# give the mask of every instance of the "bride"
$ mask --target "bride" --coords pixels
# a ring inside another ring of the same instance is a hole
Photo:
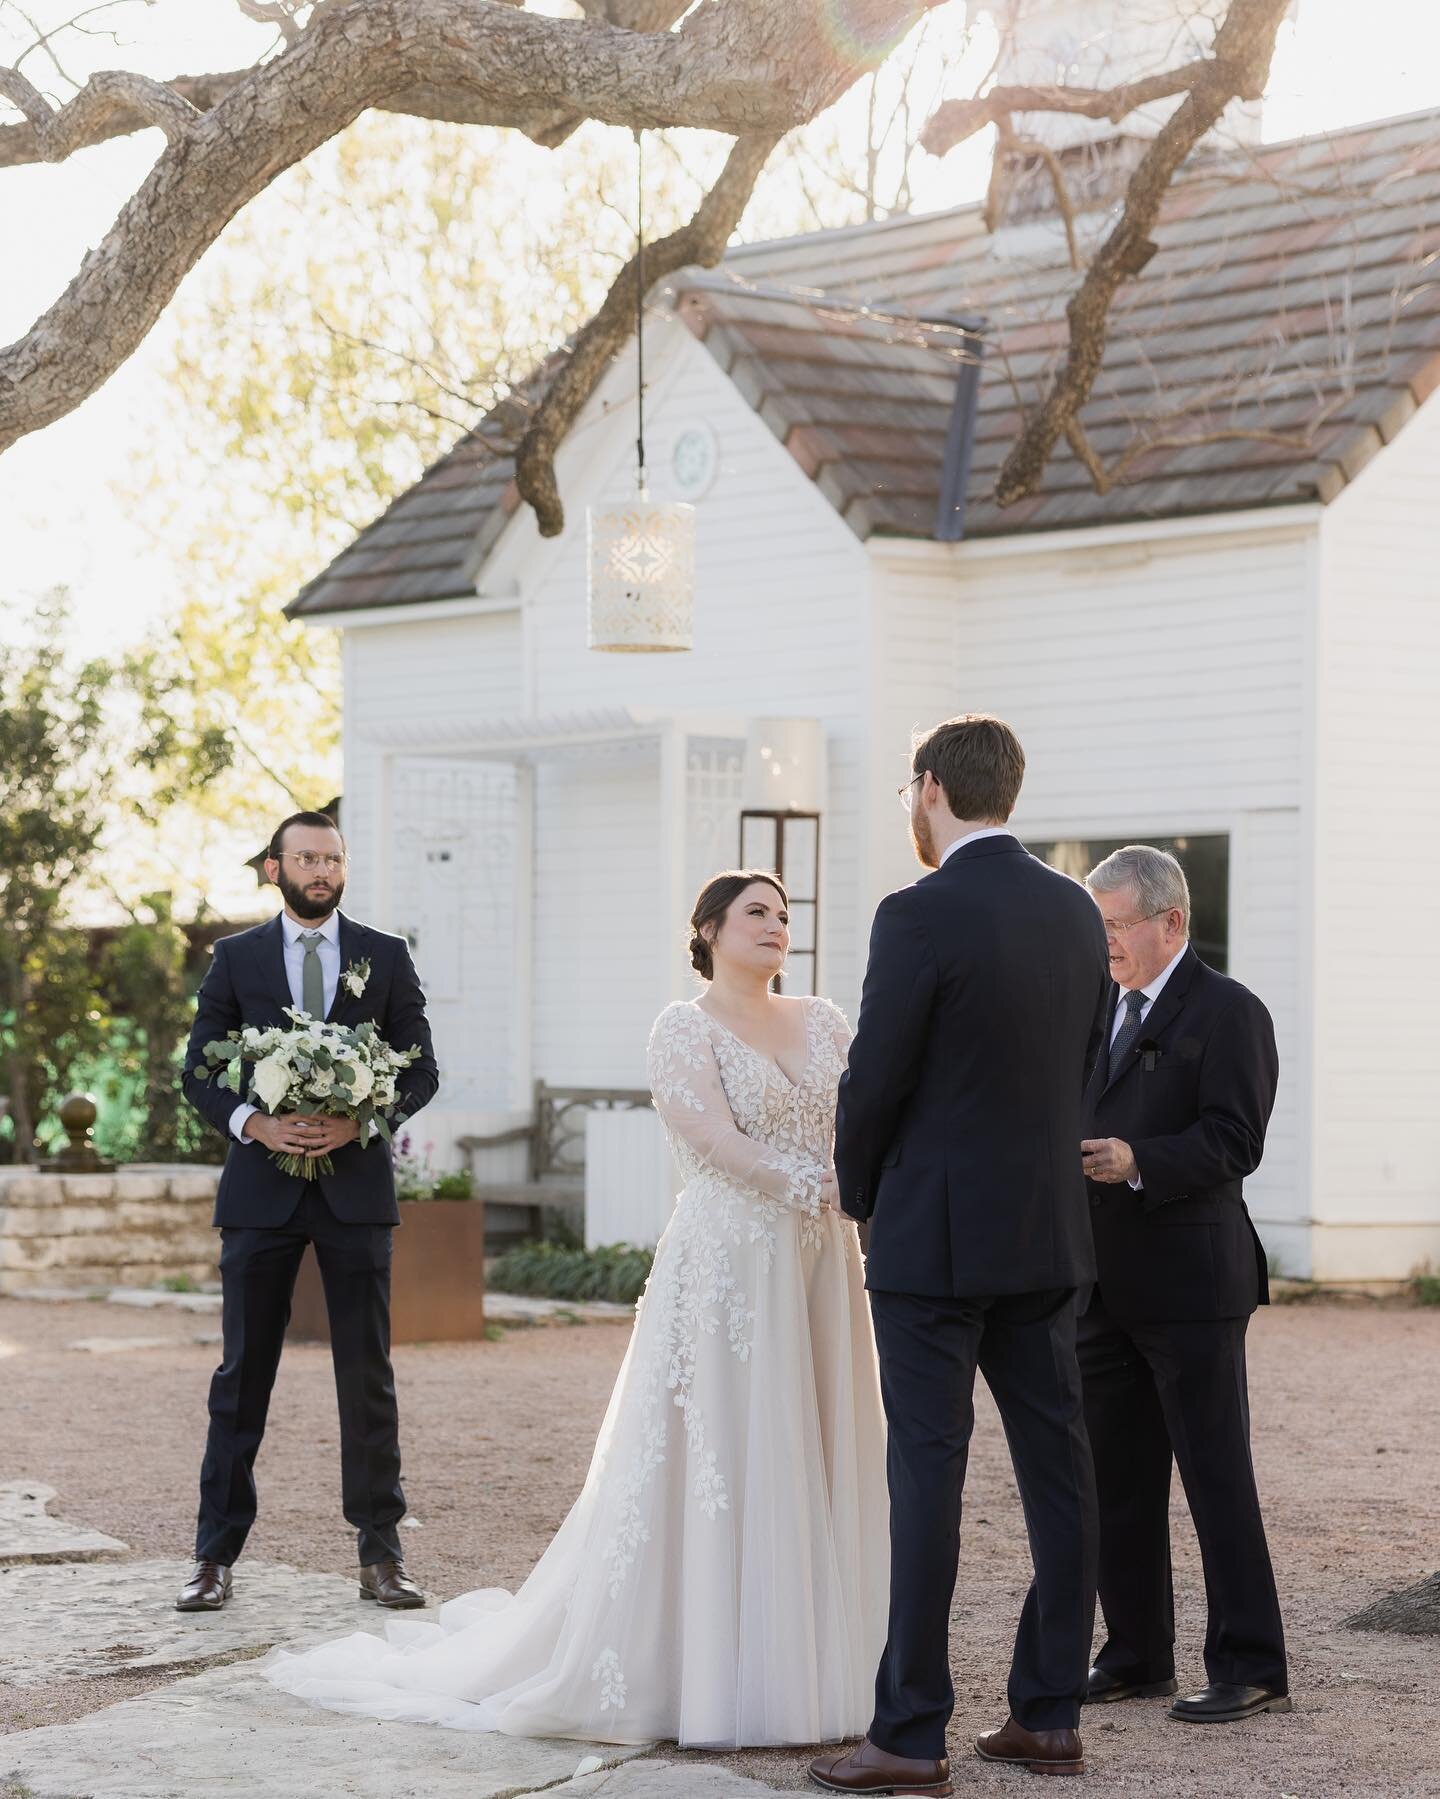
[[[692,964],[709,985],[698,1000],[670,1004],[656,1021],[648,1048],[649,1085],[685,1182],[655,1258],[583,1491],[520,1591],[479,1590],[444,1605],[438,1623],[393,1621],[386,1640],[362,1633],[297,1654],[280,1653],[264,1670],[274,1685],[330,1709],[476,1730],[621,1742],[661,1739],[714,1747],[815,1743],[862,1734],[871,1718],[874,1672],[885,1637],[888,1578],[888,1508],[878,1376],[855,1227],[838,1211],[831,1157],[836,1091],[850,1039],[845,1017],[825,999],[781,996],[770,989],[788,953],[788,899],[770,874],[734,872],[710,880],[692,913]]]

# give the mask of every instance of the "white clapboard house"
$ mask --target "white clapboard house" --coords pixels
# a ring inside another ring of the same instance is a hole
[[[995,710],[1018,728],[1030,764],[1015,827],[1034,849],[1076,874],[1124,840],[1174,845],[1191,873],[1200,951],[1259,992],[1277,1020],[1284,1082],[1251,1207],[1281,1268],[1323,1279],[1402,1278],[1440,1249],[1440,400],[1440,118],[1431,113],[1281,145],[1202,148],[1167,198],[1152,261],[1120,297],[1103,373],[1083,416],[1090,449],[1117,473],[1105,493],[1063,444],[1035,496],[999,509],[995,474],[1063,341],[1062,306],[1076,279],[1043,173],[1022,171],[995,230],[977,206],[746,247],[651,294],[644,340],[651,493],[698,507],[693,650],[675,655],[602,655],[586,649],[586,511],[630,492],[637,389],[634,354],[621,354],[560,450],[566,532],[545,540],[513,488],[511,419],[499,413],[462,441],[298,595],[291,614],[343,637],[345,811],[355,911],[411,936],[430,997],[445,1082],[419,1133],[451,1162],[456,1138],[528,1117],[535,1086],[640,1089],[650,1021],[668,1000],[693,993],[685,920],[703,878],[738,861],[781,864],[796,900],[792,989],[819,988],[854,1016],[875,902],[917,874],[899,801],[912,728],[964,710]],[[654,1236],[665,1174],[653,1112],[603,1119],[591,1133],[590,1236]],[[1111,220],[1124,144],[1074,154],[1087,243]]]

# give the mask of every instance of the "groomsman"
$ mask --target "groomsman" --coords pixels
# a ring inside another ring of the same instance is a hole
[[[1157,848],[1134,846],[1118,850],[1091,872],[1086,883],[1102,913],[1114,981],[1103,1054],[1088,1086],[1082,1159],[1090,1187],[1098,1279],[1078,1332],[1086,1421],[1095,1460],[1101,1524],[1099,1594],[1108,1634],[1088,1680],[1089,1703],[1176,1693],[1168,1504],[1172,1454],[1189,1502],[1201,1552],[1208,1602],[1204,1689],[1171,1705],[1175,1719],[1219,1723],[1291,1708],[1281,1617],[1250,1453],[1245,1341],[1250,1314],[1269,1298],[1265,1255],[1242,1198],[1242,1182],[1259,1164],[1277,1087],[1278,1062],[1271,1017],[1253,993],[1203,964],[1189,945],[1190,895],[1180,863]]]
[[[285,1026],[287,1006],[352,1027],[369,1021],[392,1048],[422,1052],[398,1078],[398,1113],[411,1118],[434,1096],[439,1080],[421,988],[405,940],[359,923],[339,910],[349,863],[344,841],[329,815],[303,811],[284,820],[274,832],[264,870],[284,898],[283,910],[263,925],[218,941],[201,987],[183,1073],[185,1097],[228,1143],[213,1219],[221,1232],[223,1357],[212,1381],[193,1573],[176,1601],[179,1611],[218,1611],[231,1597],[232,1571],[257,1512],[254,1463],[262,1440],[299,1266],[307,1244],[313,1245],[326,1296],[339,1407],[342,1510],[357,1531],[360,1593],[388,1609],[422,1607],[425,1598],[405,1571],[397,1526],[404,1513],[395,1388],[390,1359],[389,1301],[392,1229],[399,1221],[390,1151],[377,1136],[362,1149],[354,1119],[316,1115],[270,1116],[198,1074],[206,1044],[241,1026]],[[283,1172],[268,1152],[331,1156],[334,1171],[309,1182]]]

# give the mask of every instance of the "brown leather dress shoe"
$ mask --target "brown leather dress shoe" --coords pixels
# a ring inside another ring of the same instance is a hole
[[[817,1785],[830,1791],[885,1795],[938,1795],[945,1799],[954,1792],[949,1780],[948,1759],[920,1760],[891,1755],[865,1739],[853,1749],[838,1755],[827,1755],[812,1761],[809,1767],[810,1776]]]
[[[406,1573],[403,1563],[397,1560],[386,1560],[360,1568],[359,1590],[361,1597],[372,1600],[389,1609],[412,1609],[426,1606],[426,1597]]]
[[[232,1579],[230,1566],[203,1560],[196,1563],[193,1573],[182,1589],[176,1601],[176,1610],[184,1612],[216,1611],[223,1608],[232,1591]]]
[[[1012,1717],[1001,1730],[984,1734],[976,1741],[976,1750],[981,1759],[1023,1767],[1034,1774],[1055,1775],[1082,1775],[1085,1771],[1082,1742],[1078,1731],[1071,1729],[1051,1729],[1032,1732],[1021,1727]]]

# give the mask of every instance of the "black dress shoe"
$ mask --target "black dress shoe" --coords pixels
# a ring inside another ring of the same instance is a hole
[[[388,1609],[412,1609],[426,1606],[426,1597],[406,1573],[403,1563],[397,1560],[386,1560],[360,1568],[359,1590],[361,1597],[374,1601]]]
[[[1199,1693],[1176,1700],[1169,1709],[1169,1715],[1184,1722],[1213,1723],[1238,1721],[1266,1712],[1290,1713],[1293,1708],[1289,1695],[1272,1688],[1228,1683],[1211,1683]]]
[[[194,1570],[175,1603],[177,1611],[186,1612],[217,1611],[223,1608],[233,1589],[230,1566],[203,1560],[196,1563]]]
[[[1178,1683],[1175,1678],[1153,1681],[1126,1680],[1112,1675],[1097,1666],[1090,1669],[1084,1703],[1096,1704],[1116,1702],[1131,1698],[1171,1696],[1178,1691]]]

